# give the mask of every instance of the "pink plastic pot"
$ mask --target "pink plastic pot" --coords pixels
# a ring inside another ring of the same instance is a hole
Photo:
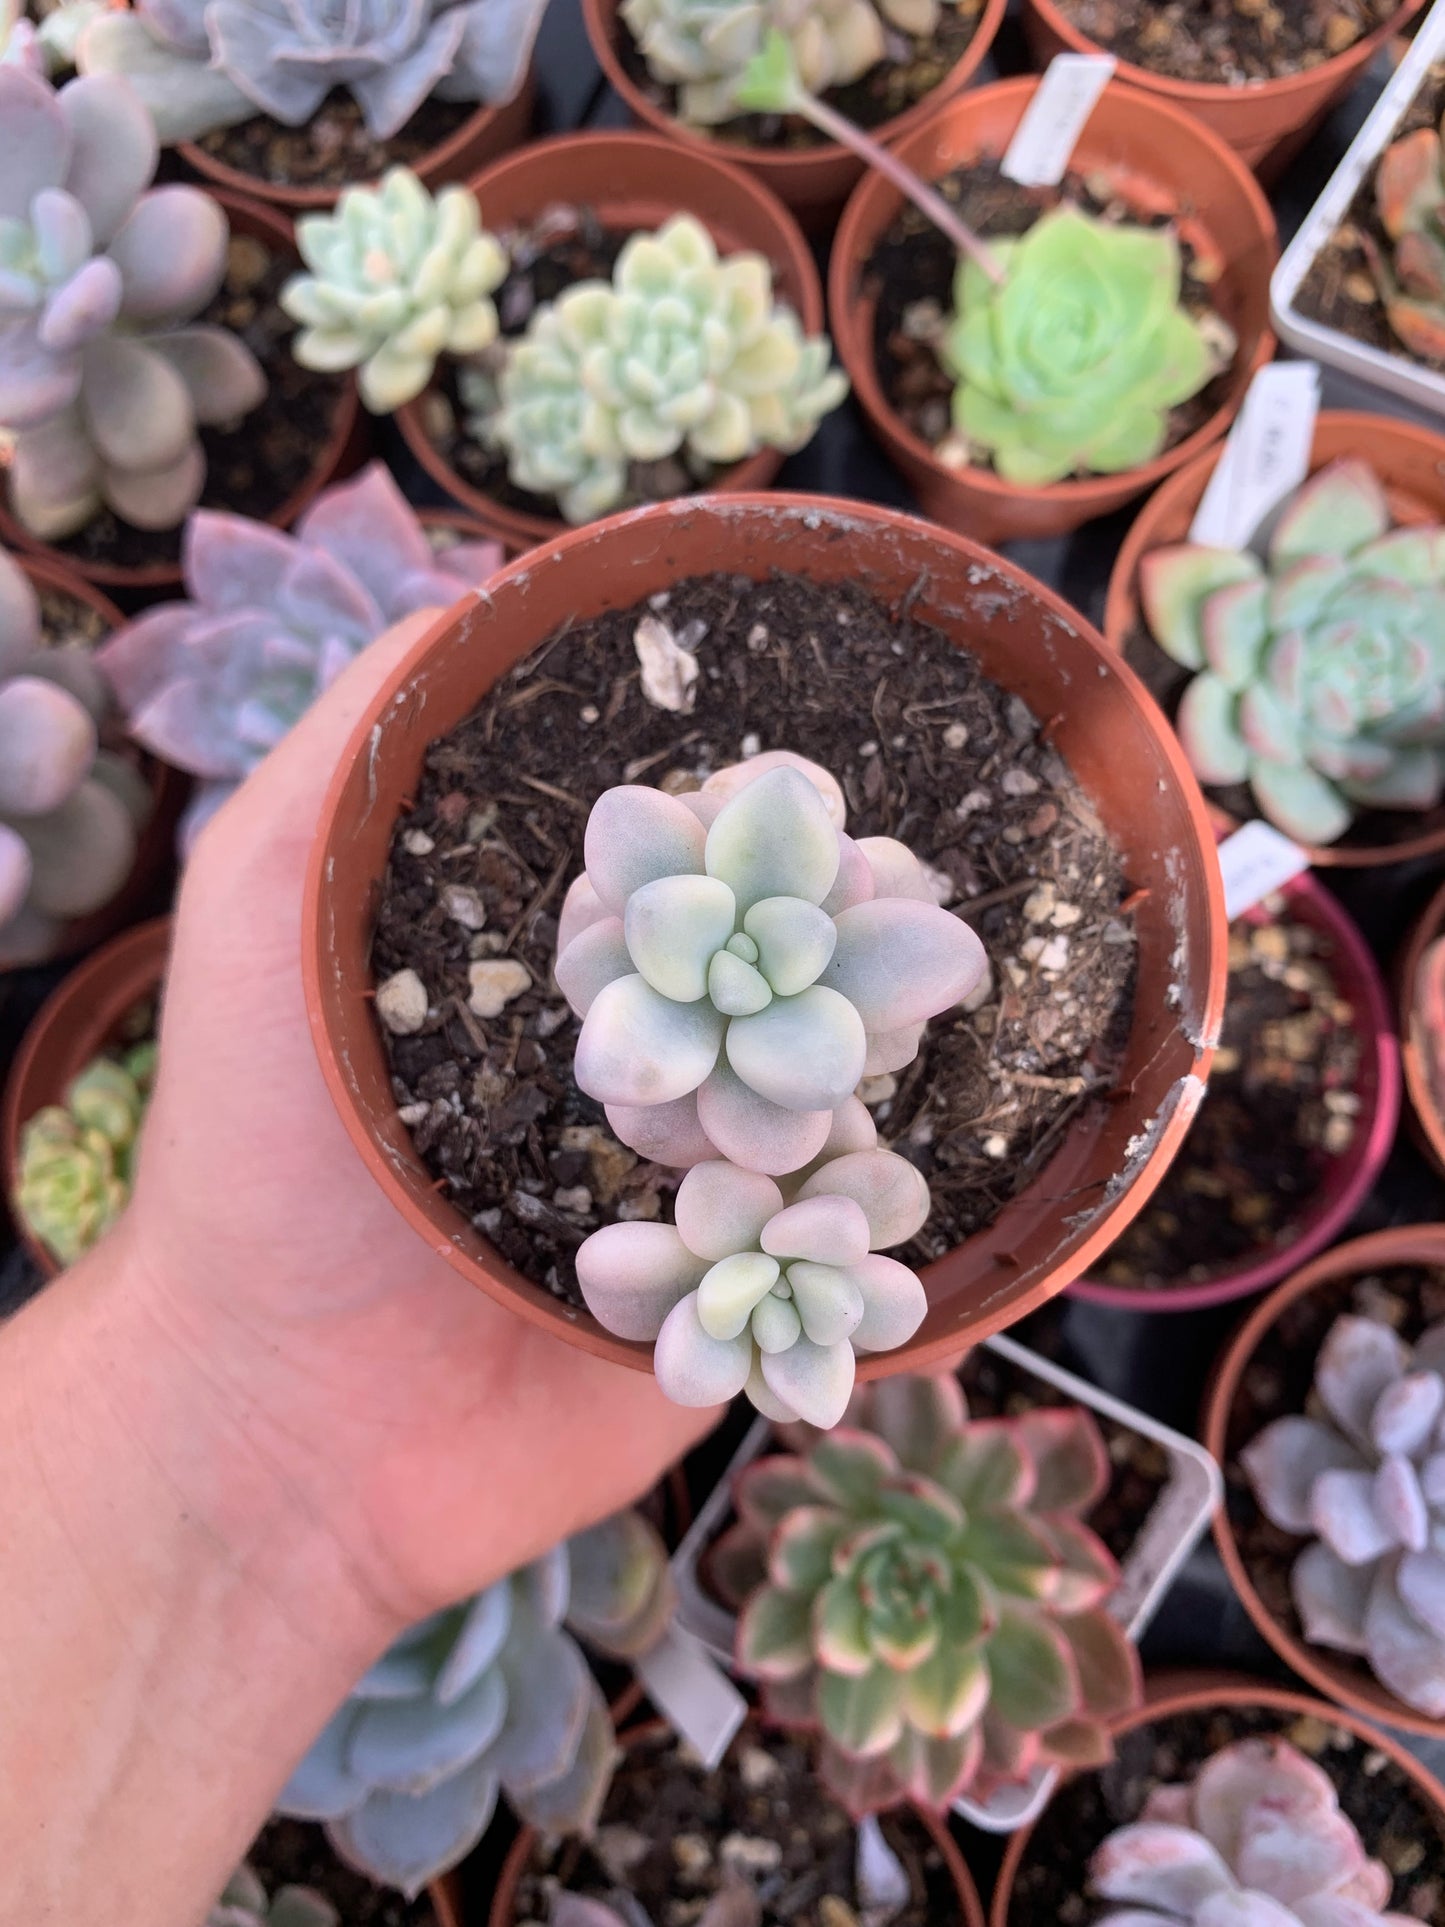
[[[1206,1281],[1152,1289],[1131,1289],[1084,1276],[1069,1287],[1070,1295],[1099,1304],[1137,1311],[1180,1313],[1207,1309],[1264,1291],[1311,1260],[1341,1235],[1370,1191],[1391,1149],[1399,1122],[1402,1094],[1400,1055],[1393,1005],[1377,963],[1354,921],[1322,884],[1306,872],[1281,890],[1292,918],[1325,932],[1337,946],[1333,966],[1340,987],[1355,1008],[1363,1056],[1356,1089],[1361,1101],[1359,1124],[1349,1149],[1326,1162],[1317,1194],[1299,1222],[1296,1236],[1287,1244],[1230,1267]],[[1244,917],[1256,925],[1269,920],[1263,905]]]

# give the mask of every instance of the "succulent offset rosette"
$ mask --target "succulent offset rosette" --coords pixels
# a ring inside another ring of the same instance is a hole
[[[268,1896],[264,1883],[249,1864],[243,1864],[234,1874],[219,1899],[208,1913],[202,1927],[338,1927],[339,1916],[334,1906],[318,1891],[292,1884],[280,1887],[273,1896]]]
[[[1346,1315],[1334,1324],[1317,1358],[1311,1415],[1286,1416],[1270,1424],[1240,1455],[1261,1510],[1281,1530],[1311,1538],[1291,1568],[1291,1592],[1307,1642],[1365,1658],[1379,1682],[1408,1705],[1434,1719],[1445,1718],[1445,1323],[1430,1327],[1411,1348],[1386,1324]]]
[[[1393,1882],[1384,1862],[1370,1857],[1355,1826],[1341,1810],[1334,1785],[1324,1770],[1282,1739],[1249,1738],[1225,1747],[1204,1763],[1191,1783],[1155,1786],[1138,1821],[1117,1830],[1102,1843],[1090,1862],[1090,1889],[1114,1906],[1098,1920],[1097,1927],[1375,1927],[1407,1927],[1413,1916],[1386,1912]]]
[[[870,0],[741,0],[623,0],[619,10],[654,78],[678,87],[678,113],[685,122],[705,126],[723,122],[745,111],[737,95],[749,64],[773,29],[784,33],[803,82],[815,93],[855,81],[886,55],[884,22]],[[932,26],[907,24],[930,10],[936,20],[937,0],[886,0],[881,10],[907,31],[930,32]]]
[[[805,1455],[762,1458],[742,1471],[735,1494],[739,1519],[716,1548],[713,1572],[740,1613],[736,1652],[741,1670],[761,1683],[765,1713],[782,1724],[822,1729],[820,1769],[829,1789],[857,1815],[908,1799],[938,1809],[959,1795],[1026,1780],[1037,1765],[1096,1765],[1112,1756],[1105,1723],[1138,1704],[1138,1655],[1104,1608],[1119,1579],[1114,1559],[1082,1520],[1108,1485],[1108,1456],[1094,1419],[1078,1407],[1039,1411],[1008,1419],[971,1422],[956,1378],[901,1377],[862,1389],[849,1415],[850,1427],[813,1442]]]
[[[61,1105],[47,1106],[25,1122],[19,1145],[16,1206],[25,1227],[63,1267],[76,1263],[105,1233],[129,1204],[141,1132],[155,1070],[157,1047],[149,1043],[134,1047],[121,1058],[98,1057],[72,1081]]]
[[[1436,362],[1445,362],[1445,123],[1438,128],[1420,128],[1393,143],[1381,157],[1376,174],[1376,203],[1381,222],[1392,244],[1388,257],[1365,228],[1360,231],[1392,332],[1411,354]]]
[[[1221,319],[1196,319],[1180,305],[1182,266],[1179,244],[1173,230],[1106,222],[1066,205],[1043,216],[1020,238],[990,238],[989,248],[1004,277],[994,283],[975,259],[960,260],[954,287],[955,312],[944,346],[944,362],[958,380],[953,399],[953,424],[971,447],[988,454],[1002,479],[1030,488],[1053,484],[1079,471],[1112,474],[1150,462],[1166,447],[1169,410],[1195,396],[1232,361],[1237,343]]]
[[[55,93],[44,79],[18,66],[0,66],[0,125],[7,139],[0,169],[0,426],[18,431],[8,480],[14,514],[32,533],[49,541],[75,532],[103,505],[141,529],[174,528],[200,497],[206,470],[197,427],[234,422],[254,409],[266,393],[265,377],[248,348],[222,328],[193,324],[224,276],[228,230],[224,211],[202,191],[182,184],[149,188],[157,158],[156,138],[144,108],[128,82],[109,76],[78,79]]]
[[[1382,484],[1364,460],[1349,457],[1324,468],[1296,493],[1275,526],[1264,561],[1252,552],[1182,544],[1153,550],[1140,565],[1140,595],[1146,622],[1162,649],[1195,675],[1179,704],[1178,733],[1198,777],[1209,784],[1248,783],[1261,812],[1287,834],[1316,846],[1333,842],[1346,831],[1360,806],[1422,811],[1439,802],[1445,777],[1445,530],[1438,525],[1394,527]]]

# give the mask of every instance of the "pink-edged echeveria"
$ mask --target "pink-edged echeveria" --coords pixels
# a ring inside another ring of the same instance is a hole
[[[1240,1458],[1262,1511],[1281,1530],[1311,1539],[1291,1568],[1291,1591],[1307,1642],[1365,1658],[1380,1683],[1412,1708],[1433,1718],[1445,1718],[1445,1322],[1428,1328],[1412,1347],[1380,1321],[1345,1314],[1331,1328],[1316,1362],[1312,1414],[1284,1416],[1270,1424],[1243,1451]]]
[[[1190,1784],[1162,1784],[1151,1791],[1138,1821],[1118,1829],[1101,1844],[1089,1864],[1092,1891],[1113,1905],[1096,1927],[1408,1927],[1409,1916],[1385,1912],[1393,1883],[1385,1864],[1369,1856],[1354,1825],[1340,1809],[1334,1785],[1323,1769],[1280,1738],[1248,1738],[1225,1747],[1206,1761]]]
[[[1108,1484],[1108,1456],[1094,1419],[1079,1407],[1042,1410],[997,1420],[971,1421],[955,1378],[901,1377],[864,1387],[855,1398],[850,1427],[816,1440],[804,1454],[764,1457],[743,1470],[734,1493],[739,1519],[715,1549],[714,1577],[739,1612],[738,1667],[760,1683],[766,1716],[790,1727],[821,1728],[820,1770],[829,1789],[856,1815],[909,1799],[937,1809],[961,1794],[1024,1781],[1040,1764],[1100,1764],[1112,1754],[1105,1723],[1139,1702],[1138,1655],[1105,1608],[1119,1577],[1113,1558],[1082,1520]]]
[[[1445,364],[1445,122],[1438,128],[1420,128],[1396,140],[1381,156],[1376,172],[1375,196],[1380,221],[1392,245],[1387,254],[1366,230],[1361,234],[1391,330],[1410,354],[1432,362]]]

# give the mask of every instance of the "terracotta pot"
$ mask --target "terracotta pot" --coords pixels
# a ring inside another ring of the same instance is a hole
[[[961,1918],[956,1924],[950,1916],[949,1927],[985,1927],[985,1917],[971,1873],[945,1822],[920,1807],[909,1807],[910,1815],[925,1828],[944,1862],[955,1888]],[[535,1829],[523,1828],[508,1852],[499,1875],[487,1919],[487,1927],[517,1927],[517,1888],[539,1837]],[[663,1721],[653,1720],[619,1734],[619,1743],[625,1752],[666,1735],[670,1730]],[[750,1720],[742,1730],[757,1733],[756,1721]]]
[[[1425,1800],[1445,1814],[1445,1786],[1404,1746],[1363,1719],[1307,1695],[1275,1687],[1239,1674],[1193,1672],[1172,1675],[1164,1682],[1146,1686],[1146,1704],[1114,1725],[1115,1736],[1179,1715],[1214,1712],[1231,1708],[1279,1713],[1282,1728],[1304,1717],[1323,1719],[1331,1726],[1340,1726],[1384,1755],[1408,1776]],[[1012,1836],[1005,1852],[989,1914],[989,1927],[1037,1927],[1012,1913],[1014,1886],[1032,1837],[1032,1826]]]
[[[411,170],[432,190],[445,183],[465,180],[473,171],[526,140],[532,124],[535,95],[534,75],[530,69],[515,98],[497,107],[479,106],[448,139],[411,164]],[[302,187],[270,181],[235,167],[209,153],[197,143],[183,141],[176,150],[192,171],[228,194],[248,196],[283,210],[299,213],[332,208],[343,190],[339,187]]]
[[[154,563],[136,566],[89,560],[37,539],[11,513],[0,467],[0,538],[10,548],[43,556],[86,580],[120,592],[139,594],[175,589],[182,581],[181,563]],[[267,519],[275,527],[288,528],[330,482],[356,469],[364,453],[370,428],[360,410],[354,379],[348,378],[341,387],[332,425],[304,482]],[[220,190],[212,195],[228,215],[232,233],[254,237],[274,250],[295,253],[291,222],[274,210]]]
[[[153,901],[173,860],[176,828],[190,791],[190,778],[148,754],[138,752],[138,765],[148,782],[152,800],[151,814],[139,833],[135,858],[129,877],[112,899],[95,912],[65,924],[60,943],[51,956],[59,958],[95,948],[154,906]],[[63,593],[97,613],[113,629],[126,620],[114,604],[96,587],[51,555],[16,553],[14,560],[37,589]]]
[[[1394,521],[1405,525],[1445,521],[1445,435],[1391,417],[1345,411],[1323,411],[1318,418],[1311,461],[1312,472],[1343,456],[1363,456],[1381,477]],[[1138,597],[1138,572],[1143,556],[1155,548],[1184,541],[1220,455],[1218,448],[1208,450],[1167,481],[1143,507],[1120,550],[1108,586],[1104,624],[1106,640],[1122,651],[1141,622]],[[1370,867],[1399,862],[1445,850],[1445,806],[1420,815],[1392,812],[1403,823],[1419,823],[1417,833],[1383,845],[1346,841],[1311,849],[1311,863],[1317,867]]]
[[[1415,983],[1426,952],[1445,927],[1445,884],[1433,895],[1413,927],[1395,974],[1398,1001],[1400,1051],[1412,1133],[1435,1169],[1445,1176],[1445,1121],[1428,1072],[1430,1045],[1415,1010]]]
[[[1334,104],[1355,86],[1378,50],[1421,10],[1426,0],[1404,0],[1388,21],[1341,54],[1284,78],[1241,86],[1181,81],[1122,60],[1117,73],[1129,83],[1198,118],[1266,179],[1273,181],[1303,147]],[[1053,0],[1024,0],[1024,26],[1037,65],[1064,51],[1092,53],[1107,51],[1078,31]]]
[[[780,198],[813,238],[827,238],[846,199],[865,171],[863,162],[848,150],[831,142],[792,150],[720,140],[701,130],[691,128],[656,105],[631,77],[618,50],[628,30],[619,17],[618,0],[581,0],[588,40],[608,80],[633,117],[673,143],[725,156]],[[892,146],[912,132],[941,102],[963,92],[984,59],[1003,21],[1008,0],[985,0],[977,29],[965,53],[939,85],[908,110],[870,131]]]
[[[65,978],[44,1003],[26,1031],[11,1068],[0,1107],[0,1153],[3,1157],[7,1198],[24,1244],[45,1277],[55,1277],[62,1267],[26,1230],[14,1208],[20,1138],[24,1125],[45,1105],[60,1103],[70,1082],[110,1043],[124,1019],[138,1003],[161,989],[172,935],[169,917],[139,925],[101,948]]]
[[[606,132],[563,135],[528,147],[478,174],[470,183],[491,230],[527,225],[557,203],[588,206],[612,233],[656,227],[676,213],[690,213],[703,222],[723,254],[749,249],[763,254],[772,266],[776,296],[797,311],[806,335],[818,334],[824,323],[822,292],[810,250],[785,209],[751,178],[710,151],[686,148],[644,133]],[[446,461],[423,427],[425,395],[399,409],[395,418],[410,451],[430,476],[495,538],[517,553],[566,532],[564,520],[513,508],[471,486]],[[742,491],[769,487],[785,457],[767,448],[720,475],[713,491]]]
[[[1222,1016],[1226,941],[1219,876],[1202,801],[1171,733],[1139,682],[1060,598],[978,545],[886,508],[815,496],[694,497],[582,528],[511,565],[435,625],[373,700],[354,733],[324,805],[307,886],[303,959],[309,1016],[325,1076],[349,1134],[378,1184],[427,1245],[492,1296],[559,1338],[639,1371],[650,1369],[651,1347],[620,1340],[510,1267],[439,1192],[398,1119],[381,1039],[372,1016],[369,954],[377,893],[402,799],[413,794],[427,745],[470,712],[500,675],[564,624],[635,603],[693,573],[732,572],[763,581],[774,569],[800,570],[819,583],[854,581],[886,605],[909,597],[914,611],[973,652],[987,672],[1053,724],[1052,740],[1094,802],[1138,886],[1139,977],[1135,1012],[1115,1102],[1076,1122],[1054,1157],[990,1227],[926,1269],[930,1314],[908,1346],[860,1361],[861,1380],[924,1367],[1009,1324],[1080,1276],[1144,1203],[1184,1137],[1203,1086]]]
[[[1286,1308],[1321,1284],[1382,1268],[1406,1265],[1445,1266],[1445,1226],[1426,1224],[1392,1228],[1336,1246],[1290,1277],[1255,1309],[1226,1349],[1213,1374],[1207,1396],[1202,1437],[1209,1450],[1228,1474],[1230,1420],[1235,1397],[1251,1357]],[[1290,1668],[1336,1704],[1408,1732],[1445,1740],[1445,1720],[1434,1720],[1408,1707],[1363,1669],[1351,1668],[1325,1648],[1308,1646],[1271,1614],[1256,1590],[1241,1555],[1226,1504],[1216,1512],[1213,1529],[1216,1543],[1233,1587],[1260,1633]]]
[[[831,332],[872,431],[912,486],[926,514],[985,543],[1058,534],[1118,508],[1153,486],[1222,436],[1237,411],[1254,370],[1272,357],[1274,342],[1269,326],[1269,280],[1278,252],[1274,215],[1245,166],[1209,131],[1175,108],[1115,83],[1105,91],[1075,149],[1074,164],[1085,174],[1105,173],[1141,214],[1187,209],[1180,226],[1200,251],[1222,263],[1214,293],[1219,311],[1240,339],[1225,402],[1202,427],[1150,463],[1118,475],[1091,476],[1034,488],[1010,484],[985,467],[951,468],[901,420],[882,391],[874,349],[875,300],[867,285],[869,259],[906,203],[898,188],[877,173],[869,173],[849,199],[832,251],[828,291]],[[984,87],[944,104],[895,144],[899,156],[927,181],[936,181],[960,166],[1001,155],[1038,87],[1037,80],[1023,77]]]
[[[1337,983],[1353,1007],[1361,1049],[1360,1071],[1355,1088],[1362,1104],[1353,1141],[1341,1156],[1325,1158],[1316,1197],[1300,1218],[1292,1242],[1227,1267],[1204,1282],[1135,1291],[1087,1277],[1070,1286],[1070,1295],[1131,1311],[1186,1312],[1210,1308],[1267,1289],[1322,1250],[1344,1231],[1372,1188],[1392,1148],[1398,1122],[1401,1096],[1400,1056],[1391,1003],[1375,959],[1358,926],[1328,890],[1305,873],[1281,890],[1291,918],[1323,932],[1336,947],[1332,967]],[[1262,906],[1246,915],[1253,924],[1269,921]]]

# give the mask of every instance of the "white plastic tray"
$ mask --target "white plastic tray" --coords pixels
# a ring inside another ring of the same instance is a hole
[[[1219,1467],[1201,1445],[1160,1424],[1008,1338],[996,1336],[984,1345],[1063,1396],[1157,1443],[1168,1457],[1168,1480],[1122,1565],[1121,1581],[1108,1610],[1136,1642],[1141,1637],[1168,1588],[1204,1532],[1223,1493]],[[736,1620],[702,1585],[698,1568],[703,1554],[719,1535],[731,1508],[734,1476],[765,1449],[773,1435],[770,1423],[760,1418],[745,1436],[722,1478],[700,1509],[671,1561],[679,1593],[679,1622],[723,1664],[731,1669]],[[1048,1801],[1058,1774],[1039,1769],[1025,1785],[1000,1790],[988,1803],[961,1798],[953,1810],[972,1824],[990,1832],[1010,1833],[1034,1820]]]
[[[1271,281],[1271,312],[1277,334],[1295,350],[1345,371],[1370,386],[1387,391],[1423,409],[1445,415],[1445,374],[1433,372],[1405,355],[1384,352],[1300,314],[1292,305],[1313,263],[1347,215],[1359,187],[1394,134],[1430,66],[1445,55],[1445,0],[1429,12],[1412,46],[1276,268]]]

